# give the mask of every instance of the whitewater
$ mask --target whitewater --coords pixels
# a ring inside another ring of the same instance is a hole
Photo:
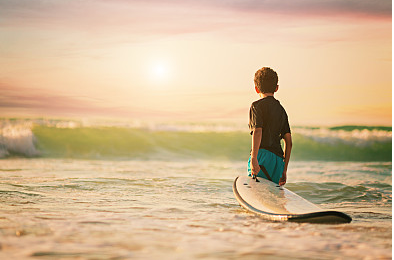
[[[292,132],[294,149],[289,167],[286,187],[321,207],[345,212],[354,219],[350,224],[332,225],[281,223],[265,221],[240,207],[234,197],[231,187],[236,176],[246,174],[246,163],[250,149],[250,137],[247,126],[230,124],[188,123],[145,124],[140,122],[90,122],[71,120],[27,119],[2,119],[0,125],[0,259],[241,259],[392,259],[392,192],[391,127],[352,126],[330,127],[293,127]]]

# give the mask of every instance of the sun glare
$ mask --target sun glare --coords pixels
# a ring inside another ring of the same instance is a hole
[[[154,74],[155,76],[160,78],[165,76],[167,73],[167,68],[162,64],[157,64],[154,68]]]
[[[151,69],[151,73],[150,77],[155,81],[166,81],[169,79],[170,75],[170,67],[168,63],[163,61],[159,61],[161,62],[156,62],[152,65]]]

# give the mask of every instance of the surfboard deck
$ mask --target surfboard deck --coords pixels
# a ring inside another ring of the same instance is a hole
[[[350,223],[353,219],[343,212],[335,211],[330,211],[324,210],[289,190],[263,178],[258,178],[259,182],[248,176],[238,176],[233,183],[233,191],[236,198],[240,205],[246,209],[261,216],[265,219],[274,221],[306,222],[311,223]]]

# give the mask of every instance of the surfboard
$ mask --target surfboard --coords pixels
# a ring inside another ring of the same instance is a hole
[[[248,176],[238,176],[233,183],[233,191],[236,198],[242,207],[254,213],[259,215],[266,220],[277,221],[304,222],[313,223],[350,223],[353,218],[342,212],[329,210],[329,211],[323,209],[305,199],[289,190],[263,178],[257,177],[259,182]]]

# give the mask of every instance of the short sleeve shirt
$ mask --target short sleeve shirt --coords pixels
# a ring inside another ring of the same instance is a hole
[[[262,128],[262,137],[260,145],[260,149],[265,149],[283,158],[284,154],[281,146],[280,141],[286,133],[291,133],[287,114],[285,110],[282,106],[279,101],[272,96],[269,96],[262,99],[253,102],[250,108],[249,117],[249,124],[250,134],[252,134],[255,128]]]

